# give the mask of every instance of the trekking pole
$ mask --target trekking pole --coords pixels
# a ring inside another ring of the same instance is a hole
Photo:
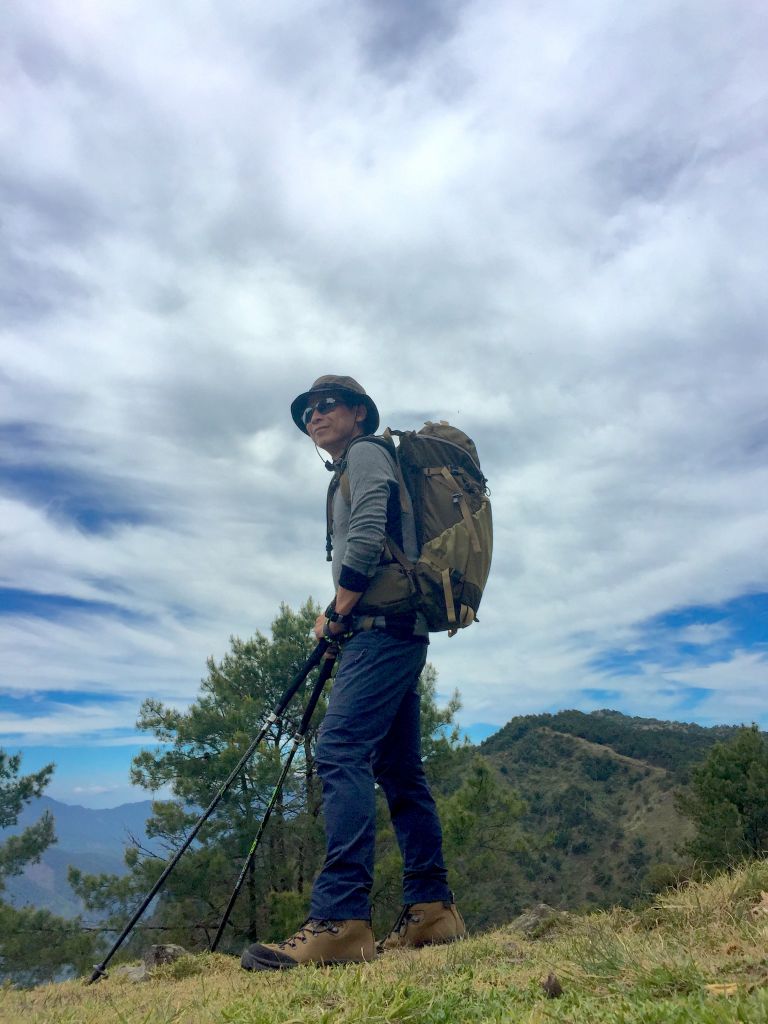
[[[279,720],[288,705],[310,673],[320,662],[329,646],[329,641],[322,639],[318,643],[306,661],[293,678],[283,693],[274,709],[267,717],[260,730],[228,777],[219,789],[214,798],[185,839],[181,846],[130,919],[102,962],[94,966],[91,977],[86,984],[91,984],[103,977],[107,977],[106,966],[130,933],[209,817],[264,738],[272,724]]]
[[[333,646],[325,653],[322,667],[318,676],[277,782],[274,788],[265,812],[249,850],[226,908],[220,922],[215,936],[210,946],[210,952],[215,952],[217,948],[249,869],[253,861],[272,812],[275,806],[297,750],[304,739],[316,707],[327,681],[331,677],[338,650]]]

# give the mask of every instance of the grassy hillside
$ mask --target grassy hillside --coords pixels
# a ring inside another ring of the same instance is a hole
[[[239,969],[236,959],[202,954],[156,970],[148,982],[134,983],[115,975],[89,988],[78,982],[56,984],[25,992],[0,988],[0,1018],[6,1024],[101,1024],[105,1021],[142,1024],[286,1024],[292,1022],[347,1024],[407,1021],[429,1024],[452,1022],[542,1022],[561,1019],[576,1024],[682,1024],[693,1020],[700,1024],[763,1024],[768,1018],[768,863],[763,862],[709,882],[669,893],[641,912],[617,910],[563,918],[541,937],[526,940],[510,926],[450,946],[385,955],[372,964],[330,968],[305,968],[282,974],[249,975]],[[559,999],[548,998],[540,982],[554,972],[563,991]]]

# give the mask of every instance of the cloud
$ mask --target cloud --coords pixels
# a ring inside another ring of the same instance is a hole
[[[28,701],[23,712],[10,709],[5,700],[0,711],[0,733],[3,745],[17,747],[46,745],[58,742],[91,742],[94,736],[109,737],[109,745],[122,745],[126,739],[122,734],[127,724],[133,725],[136,715],[135,705],[127,698],[116,701],[71,703],[65,700],[46,702],[45,708],[32,710]],[[134,733],[134,741],[139,735]]]
[[[74,794],[80,795],[97,796],[114,792],[119,788],[115,786],[108,786],[91,785],[87,786],[74,786],[72,790]]]
[[[443,690],[462,689],[465,720],[501,723],[513,714],[590,702],[606,690],[637,714],[712,714],[735,679],[746,714],[764,715],[761,653],[707,615],[679,626],[661,622],[649,655],[646,624],[674,609],[722,608],[742,594],[768,591],[765,244],[764,26],[756,8],[655,2],[624,11],[604,2],[511,9],[489,0],[433,5],[286,4],[271,10],[199,3],[183,12],[137,3],[122,9],[45,1],[43,9],[7,11],[7,95],[0,123],[4,304],[0,337],[2,585],[17,596],[0,617],[3,688],[20,696],[39,690],[119,693],[133,710],[148,692],[182,704],[193,697],[208,655],[225,653],[228,635],[267,631],[279,604],[330,596],[323,550],[324,471],[286,413],[291,399],[322,372],[349,372],[365,383],[393,427],[449,417],[475,437],[491,485],[497,538],[493,570],[477,628],[431,647]],[[112,712],[84,719],[61,707],[44,727],[65,736],[112,729]],[[616,651],[642,653],[619,667]]]

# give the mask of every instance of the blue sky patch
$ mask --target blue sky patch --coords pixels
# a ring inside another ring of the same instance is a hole
[[[40,717],[60,709],[62,705],[79,707],[92,705],[99,707],[106,705],[122,703],[126,701],[125,695],[101,690],[97,693],[90,691],[54,691],[38,690],[31,693],[27,692],[0,690],[0,712],[5,711],[18,714],[22,709],[20,705],[23,701],[23,711],[26,718]]]
[[[9,753],[22,752],[21,774],[30,774],[53,762],[55,769],[45,794],[69,804],[83,804],[90,807],[112,807],[124,803],[156,798],[167,799],[172,795],[165,788],[158,793],[154,794],[130,783],[130,766],[132,760],[142,748],[154,749],[159,745],[147,738],[115,744],[66,746],[57,744],[19,749],[8,746]]]
[[[17,588],[0,587],[0,615],[25,615],[38,617],[50,620],[56,620],[72,613],[106,614],[116,616],[126,621],[138,622],[149,621],[147,617],[110,602],[94,601],[70,597],[65,595],[40,593]]]
[[[733,647],[752,647],[763,644],[768,650],[768,592],[758,592],[741,596],[721,605],[696,605],[670,611],[649,620],[644,626],[649,629],[677,630],[684,636],[692,636],[695,629],[716,626],[728,631]]]
[[[474,744],[478,744],[499,730],[500,726],[482,722],[478,722],[461,728],[462,736],[467,738]]]
[[[618,690],[603,688],[584,688],[579,691],[580,695],[587,700],[598,704],[602,707],[607,707],[611,702],[622,698],[622,694]]]
[[[659,671],[664,672],[694,665],[705,666],[729,660],[735,650],[746,649],[768,653],[768,592],[741,596],[718,606],[696,605],[674,610],[651,618],[636,626],[631,644],[625,647],[609,648],[590,660],[590,667],[610,677],[634,676],[645,666],[652,665]]]
[[[119,479],[90,476],[60,465],[54,467],[49,464],[56,456],[56,451],[47,451],[31,429],[25,429],[22,425],[0,426],[0,478],[4,493],[43,508],[52,519],[69,522],[85,533],[106,533],[121,525],[138,525],[155,519],[138,501],[134,485],[121,486]],[[26,456],[26,463],[20,461],[22,455]]]

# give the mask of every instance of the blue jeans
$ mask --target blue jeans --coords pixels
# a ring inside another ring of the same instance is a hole
[[[314,919],[370,919],[370,894],[373,882],[375,834],[375,780],[384,791],[404,863],[403,899],[406,904],[451,899],[442,852],[442,834],[436,809],[421,764],[418,679],[426,660],[427,643],[398,639],[379,630],[357,633],[345,645],[318,740],[316,761],[323,788],[323,805],[327,847],[326,861],[313,887],[310,914]]]

